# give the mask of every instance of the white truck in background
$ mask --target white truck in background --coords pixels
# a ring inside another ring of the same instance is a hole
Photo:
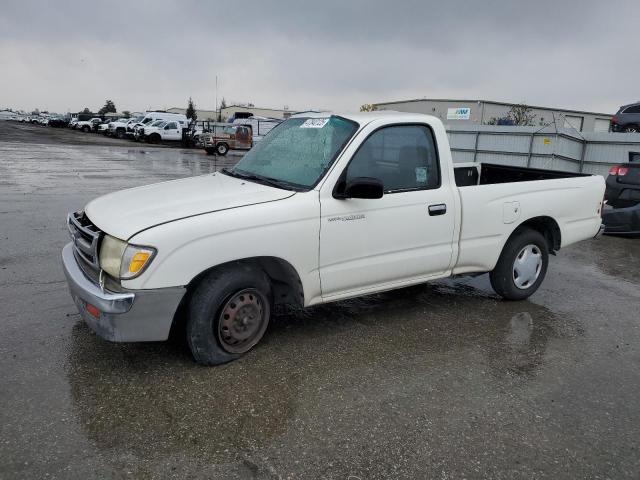
[[[163,121],[157,125],[145,126],[143,130],[143,139],[149,143],[159,143],[162,141],[182,141],[183,130],[186,128],[186,119],[184,120],[173,120]]]
[[[80,121],[76,122],[74,129],[80,130],[86,133],[87,132],[94,131],[97,126],[104,121],[100,117],[95,117],[88,120]]]
[[[186,313],[186,336],[195,360],[208,365],[229,362],[253,348],[263,337],[274,311],[285,305],[304,307],[413,285],[453,275],[488,273],[495,292],[509,300],[524,300],[538,289],[546,274],[550,253],[600,233],[604,178],[597,176],[487,164],[454,165],[444,125],[435,117],[411,113],[375,112],[339,115],[296,115],[276,128],[243,157],[235,167],[211,174],[130,189],[97,198],[67,218],[72,241],[61,252],[69,288],[83,318],[100,336],[112,341],[165,341],[177,315]]]
[[[122,139],[126,137],[127,128],[129,125],[133,125],[143,119],[142,115],[137,117],[119,119],[108,124],[108,135]]]
[[[149,126],[154,122],[161,120],[168,122],[175,121],[181,124],[182,128],[187,128],[188,124],[188,120],[184,114],[180,114],[167,112],[145,112],[143,118],[137,123],[128,126],[126,134],[136,140],[140,141],[145,139],[145,128]]]

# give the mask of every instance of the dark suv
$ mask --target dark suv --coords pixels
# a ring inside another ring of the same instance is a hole
[[[635,133],[640,132],[640,102],[622,106],[612,118],[610,124],[610,130],[613,132],[620,132]]]
[[[613,166],[606,181],[605,199],[606,203],[603,212],[603,222],[605,226],[605,233],[616,234],[631,234],[636,235],[640,234],[640,152],[629,152],[629,163]]]

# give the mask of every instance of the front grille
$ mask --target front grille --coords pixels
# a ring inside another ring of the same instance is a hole
[[[101,230],[92,223],[83,211],[68,214],[67,226],[75,249],[76,254],[90,266],[97,269],[99,268],[99,263],[98,252],[99,244],[103,234]]]

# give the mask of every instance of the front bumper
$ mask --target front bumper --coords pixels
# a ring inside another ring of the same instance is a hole
[[[73,252],[73,244],[69,243],[62,249],[62,261],[70,292],[83,319],[98,335],[109,341],[122,342],[162,341],[168,338],[176,310],[185,293],[185,288],[179,287],[150,290],[144,290],[113,292],[103,289],[84,274]],[[97,316],[89,312],[97,310],[100,312]]]

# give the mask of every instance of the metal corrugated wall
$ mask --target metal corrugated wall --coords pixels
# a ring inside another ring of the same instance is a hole
[[[640,134],[602,133],[578,133],[571,129],[557,129],[552,125],[544,128],[534,127],[468,126],[446,127],[455,163],[471,162],[480,162],[589,173],[606,176],[611,165],[628,162],[630,152],[640,152]]]

